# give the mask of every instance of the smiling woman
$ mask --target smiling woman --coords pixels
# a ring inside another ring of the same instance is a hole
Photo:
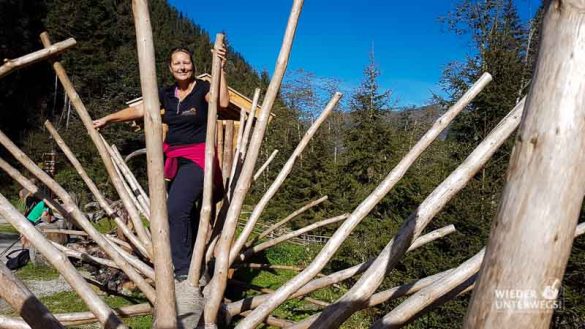
[[[208,104],[210,99],[210,83],[196,78],[194,74],[195,68],[190,50],[180,46],[169,51],[168,67],[176,83],[159,91],[162,119],[168,127],[163,147],[166,158],[165,165],[165,178],[169,183],[167,204],[173,264],[176,278],[181,280],[187,277],[197,230],[203,186],[205,162],[205,143],[207,131]],[[94,127],[101,128],[112,122],[120,122],[138,119],[144,116],[143,105],[139,104],[108,115],[94,121]],[[216,53],[221,60],[219,106],[225,109],[229,104],[229,95],[223,67],[226,60],[226,48],[222,42]],[[222,179],[220,170],[216,170],[214,177],[214,195],[219,199],[222,194]],[[214,170],[219,168],[216,158]]]

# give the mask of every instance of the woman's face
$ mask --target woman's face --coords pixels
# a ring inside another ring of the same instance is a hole
[[[171,57],[171,62],[169,68],[173,76],[176,81],[186,81],[192,78],[193,74],[193,64],[191,61],[190,57],[187,53],[180,51],[176,51],[178,52],[173,53]]]

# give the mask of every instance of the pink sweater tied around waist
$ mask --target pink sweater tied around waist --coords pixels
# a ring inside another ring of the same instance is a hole
[[[205,143],[200,143],[174,146],[164,143],[163,148],[166,158],[164,165],[164,176],[166,180],[171,180],[176,176],[178,169],[178,158],[183,158],[191,161],[200,167],[205,172]],[[219,162],[217,156],[215,156],[213,162],[214,176],[213,174],[214,186],[214,199],[220,198],[223,194],[223,180],[221,171],[219,168]]]

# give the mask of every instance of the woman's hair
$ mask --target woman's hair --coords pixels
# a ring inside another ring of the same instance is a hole
[[[168,64],[170,65],[172,61],[172,55],[178,52],[182,52],[186,54],[188,54],[190,59],[194,66],[193,57],[193,55],[191,50],[185,47],[176,47],[172,49],[171,49],[168,56]]]

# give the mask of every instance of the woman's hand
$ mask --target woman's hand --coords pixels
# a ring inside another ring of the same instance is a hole
[[[106,116],[99,119],[94,120],[93,123],[93,127],[96,129],[98,129],[102,128],[106,126],[108,122],[107,116]]]
[[[217,50],[217,54],[221,61],[221,67],[223,68],[227,60],[227,48],[226,48],[224,43],[222,42],[216,50]],[[212,52],[214,52],[213,49]]]

